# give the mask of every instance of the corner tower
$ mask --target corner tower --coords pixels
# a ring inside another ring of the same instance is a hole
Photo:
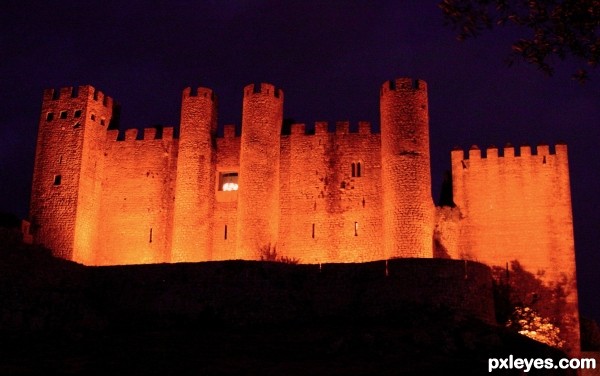
[[[106,131],[113,118],[113,100],[91,86],[67,87],[57,91],[50,89],[44,92],[37,142],[33,180],[30,216],[34,241],[51,249],[55,256],[87,264],[94,264],[98,214],[100,202],[102,167],[102,152],[106,137]]]
[[[279,178],[280,168],[280,139],[283,116],[283,92],[279,89],[270,84],[263,83],[258,86],[251,84],[244,87],[240,157],[239,183],[237,215],[237,237],[236,258],[245,259],[259,259],[259,250],[266,246],[277,246],[280,216]]]
[[[432,244],[434,207],[431,192],[431,184],[427,85],[424,81],[407,78],[401,78],[383,83],[380,94],[382,181],[384,209],[383,207],[384,250],[386,258],[401,257],[432,257]]]
[[[173,228],[173,241],[171,262],[183,262],[206,261],[211,260],[212,242],[212,222],[214,206],[215,174],[213,166],[215,162],[214,137],[216,137],[217,121],[217,100],[212,90],[200,87],[196,91],[188,87],[183,91],[180,128],[179,148],[177,166]]]

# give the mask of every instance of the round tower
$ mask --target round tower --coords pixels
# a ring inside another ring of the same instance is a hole
[[[386,82],[381,86],[380,97],[382,176],[384,211],[383,215],[384,231],[384,250],[387,258],[402,257],[432,257],[432,245],[434,208],[431,191],[431,184],[427,85],[424,81],[407,78],[402,78]]]
[[[270,247],[276,247],[279,229],[280,207],[279,203],[280,137],[283,118],[283,92],[270,84],[263,83],[258,86],[251,84],[244,88],[241,138],[237,219],[237,237],[236,258],[243,259],[260,259],[261,253]]]
[[[190,262],[211,260],[212,254],[212,223],[215,195],[215,151],[213,145],[217,127],[217,100],[211,89],[199,87],[196,91],[188,87],[183,91],[182,100],[179,145],[173,223],[173,234],[171,262]]]

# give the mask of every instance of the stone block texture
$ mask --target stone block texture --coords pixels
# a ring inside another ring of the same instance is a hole
[[[250,84],[243,89],[241,133],[234,125],[224,125],[218,136],[217,99],[212,90],[203,87],[183,90],[179,136],[169,127],[142,131],[109,129],[117,108],[112,99],[91,86],[44,91],[36,151],[30,214],[31,230],[35,242],[51,249],[56,256],[88,265],[106,265],[190,262],[240,259],[259,260],[268,253],[308,264],[337,263],[357,263],[398,258],[446,258],[472,260],[502,267],[515,260],[550,286],[564,284],[567,304],[555,309],[571,318],[571,341],[578,341],[578,320],[575,259],[567,151],[565,145],[512,148],[488,148],[484,157],[478,148],[452,151],[453,208],[436,208],[432,202],[429,141],[428,86],[423,80],[400,78],[383,83],[380,88],[380,127],[372,127],[369,122],[293,124],[288,132],[282,133],[284,114],[284,91],[268,83]]]

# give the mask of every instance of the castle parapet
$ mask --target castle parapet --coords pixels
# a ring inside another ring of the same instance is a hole
[[[315,135],[323,135],[328,133],[328,122],[325,122],[321,121],[319,122],[315,122]]]
[[[93,101],[99,101],[106,107],[112,108],[113,104],[113,100],[110,96],[105,96],[102,92],[96,89],[90,85],[84,85],[76,87],[63,87],[57,90],[55,89],[44,89],[43,101],[53,101],[62,99],[62,100],[70,98],[82,98],[82,95],[93,93]]]
[[[506,158],[532,157],[539,156],[557,155],[566,154],[566,145],[562,143],[557,143],[553,151],[547,143],[540,143],[534,148],[526,144],[521,145],[518,149],[518,156],[515,152],[515,148],[511,143],[507,143],[502,150],[502,155],[500,155],[499,150],[496,146],[490,145],[485,151],[485,156],[482,156],[481,151],[477,145],[472,145],[466,153],[461,147],[455,147],[451,153],[453,159],[461,160],[470,159],[493,159],[501,157]]]
[[[427,85],[425,81],[420,79],[404,78],[398,78],[398,79],[386,81],[381,87],[380,95],[384,95],[384,93],[391,91],[404,91],[427,90]]]
[[[152,140],[156,139],[157,131],[157,129],[155,128],[145,128],[143,132],[143,140]]]
[[[370,122],[366,121],[359,121],[358,126],[358,133],[361,134],[371,134],[372,132],[372,126]]]
[[[335,123],[335,133],[337,134],[344,135],[350,133],[350,125],[349,121],[339,121]]]
[[[237,135],[235,133],[236,129],[235,124],[225,124],[223,130],[223,137],[226,138],[233,138]]]
[[[192,97],[207,98],[211,100],[211,101],[215,101],[216,97],[212,89],[211,89],[204,87],[199,87],[193,90],[191,87],[187,87],[183,90],[182,95],[182,100]]]
[[[137,138],[138,133],[138,129],[134,128],[130,129],[125,130],[125,136],[124,140],[127,141],[136,140]]]
[[[480,159],[481,157],[481,151],[477,145],[472,145],[469,150],[468,155],[469,155],[469,159]]]
[[[262,83],[259,85],[251,84],[244,86],[244,97],[247,97],[256,94],[268,95],[283,100],[283,92],[281,89],[277,88],[273,85],[268,83]]]
[[[302,135],[306,134],[306,127],[304,123],[295,123],[291,125],[291,135],[298,135],[298,134]]]
[[[120,131],[117,129],[110,129],[112,130],[107,130],[106,136],[106,140],[109,141],[117,141]]]

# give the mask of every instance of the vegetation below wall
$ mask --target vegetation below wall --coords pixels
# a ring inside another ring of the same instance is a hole
[[[453,372],[477,375],[487,372],[487,357],[564,357],[562,353],[497,326],[488,320],[488,299],[485,295],[487,268],[475,263],[467,265],[452,260],[392,260],[385,277],[385,263],[314,265],[291,265],[279,263],[232,261],[227,262],[92,268],[53,258],[45,250],[13,245],[0,251],[0,374],[23,375],[44,374],[99,375],[195,374],[210,375],[254,374],[267,375],[350,375],[447,374]],[[442,293],[443,285],[449,291],[463,291],[455,295]],[[431,272],[420,277],[427,261]],[[468,308],[460,309],[461,293]]]

